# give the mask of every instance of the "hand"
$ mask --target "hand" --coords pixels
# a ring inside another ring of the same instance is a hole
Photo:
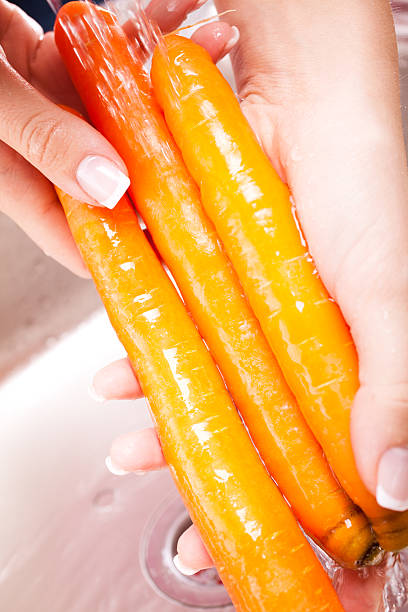
[[[408,337],[408,208],[406,204],[408,185],[399,103],[398,71],[393,27],[388,1],[378,0],[370,4],[348,0],[342,3],[329,3],[323,11],[320,2],[260,2],[256,8],[245,0],[218,0],[218,9],[237,8],[231,18],[241,29],[241,41],[232,54],[242,108],[275,167],[291,188],[301,224],[322,279],[339,304],[350,327],[359,353],[361,386],[356,398],[352,416],[352,435],[357,463],[365,483],[383,505],[396,509],[408,508]],[[110,452],[113,464],[129,471],[157,469],[165,465],[154,430],[129,434],[115,441]],[[355,573],[346,580],[341,596],[348,611],[377,609],[381,578],[380,572],[372,570],[371,580],[362,583]],[[95,378],[95,387],[108,398],[140,394],[127,361],[116,364]],[[179,541],[179,555],[184,565],[196,569],[208,566],[211,561],[192,527]],[[114,394],[109,378],[115,370],[122,380]]]
[[[44,34],[40,26],[15,5],[4,0],[0,0],[0,210],[9,216],[49,255],[80,276],[90,276],[75,245],[53,187],[52,182],[71,195],[90,204],[113,207],[127,189],[129,182],[125,165],[109,142],[93,128],[56,105],[63,104],[82,111],[82,107],[56,48],[53,33]],[[199,0],[179,0],[178,10],[167,10],[168,2],[153,0],[149,9],[164,31],[176,27],[190,11],[197,7]]]

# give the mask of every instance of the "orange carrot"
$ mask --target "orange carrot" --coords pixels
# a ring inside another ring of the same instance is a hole
[[[60,16],[57,22],[56,39],[71,75],[94,123],[112,142],[127,164],[132,182],[131,193],[160,253],[171,271],[191,312],[219,367],[235,402],[266,465],[306,530],[324,546],[326,550],[340,562],[351,567],[376,560],[378,551],[367,520],[338,485],[317,443],[306,424],[299,410],[257,322],[244,297],[238,281],[210,223],[202,208],[197,188],[188,173],[150,90],[147,77],[140,63],[131,56],[127,40],[121,29],[113,25],[111,17],[98,11],[98,16],[104,15],[110,25],[109,31],[101,35],[102,28],[97,23],[84,29],[77,25],[69,12],[70,23],[64,25]],[[89,15],[89,9],[84,8],[82,14]],[[80,52],[86,46],[86,55]]]
[[[300,235],[291,207],[289,190],[280,179],[262,150],[249,126],[231,89],[205,50],[187,39],[173,35],[164,38],[163,44],[157,47],[153,57],[152,76],[155,93],[190,172],[200,187],[203,205],[214,224],[238,275],[258,320],[308,423],[324,450],[331,466],[345,489],[371,520],[380,542],[387,550],[395,550],[408,545],[408,513],[395,513],[381,508],[365,487],[356,468],[350,438],[350,408],[358,386],[358,366],[355,348],[348,329],[337,306],[329,296],[318,275]]]
[[[126,349],[153,412],[164,453],[172,474],[237,609],[249,612],[343,610],[327,577],[296,523],[290,510],[264,469],[231,401],[220,376],[192,321],[139,226],[135,212],[125,196],[113,211],[85,205],[57,190],[75,240],[94,279],[113,326]]]

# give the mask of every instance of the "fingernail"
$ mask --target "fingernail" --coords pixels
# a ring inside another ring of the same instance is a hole
[[[225,52],[228,53],[237,43],[240,37],[240,32],[237,26],[233,25],[231,29],[232,29],[232,34],[225,47]]]
[[[173,558],[173,562],[175,566],[179,572],[186,576],[191,576],[196,574],[200,571],[199,570],[193,569],[186,566],[181,562],[178,554]]]
[[[124,470],[113,464],[112,460],[110,456],[105,457],[105,464],[107,468],[113,475],[120,476],[125,475],[131,473],[128,471]]]
[[[95,401],[101,403],[106,401],[106,398],[102,395],[98,394],[93,384],[90,384],[88,387],[88,393],[91,398]]]
[[[142,470],[127,471],[115,465],[112,460],[110,456],[105,457],[105,464],[108,470],[113,474],[119,476],[129,474],[137,475],[138,476],[142,476],[146,474],[146,472]]]
[[[110,209],[114,208],[129,187],[130,183],[129,177],[121,171],[116,164],[104,157],[91,155],[84,158],[79,165],[77,169],[77,180],[83,190],[101,205]]]
[[[379,464],[376,495],[378,504],[383,507],[391,510],[402,511],[408,510],[408,449],[400,447],[395,447],[386,451],[381,458]]]

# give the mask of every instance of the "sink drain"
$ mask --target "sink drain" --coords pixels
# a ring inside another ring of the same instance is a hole
[[[227,607],[232,605],[228,595],[221,582],[215,569],[204,570],[193,576],[187,577],[180,573],[174,565],[173,559],[176,554],[177,539],[191,525],[191,521],[185,508],[180,498],[172,496],[172,498],[164,501],[153,515],[146,528],[141,543],[141,564],[147,579],[156,591],[172,601],[190,607],[204,609],[211,609]]]

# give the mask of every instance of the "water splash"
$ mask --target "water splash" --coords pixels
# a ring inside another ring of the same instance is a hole
[[[408,0],[392,0],[391,3],[397,39],[401,65],[405,68],[408,64]]]
[[[108,0],[105,5],[116,17],[118,23],[122,26],[128,37],[129,43],[129,47],[134,57],[135,55],[145,63],[149,63],[154,49],[161,37],[161,33],[157,24],[148,18],[146,13],[140,0]]]
[[[150,96],[150,85],[147,72],[142,67],[149,58],[161,35],[157,26],[148,19],[139,2],[124,0],[118,0],[108,4],[108,9],[115,19],[116,24],[109,28],[95,5],[87,1],[89,12],[81,19],[72,20],[64,15],[59,21],[66,34],[82,67],[87,71],[95,71],[96,67],[92,55],[87,48],[90,44],[98,46],[99,69],[98,90],[99,96],[106,101],[105,107],[108,108],[113,117],[125,130],[131,110],[141,98]],[[132,122],[137,122],[137,130],[141,140],[151,141],[153,132],[146,118],[132,113]],[[124,54],[128,56],[130,61],[124,61],[119,69],[114,42],[120,22],[123,29],[121,34]],[[136,71],[144,80],[144,90],[133,87]],[[146,151],[152,148],[146,146]]]
[[[347,575],[350,571],[357,572],[363,582],[371,578],[374,571],[377,572],[379,577],[383,580],[384,584],[382,592],[382,600],[380,604],[379,612],[397,612],[403,608],[408,602],[408,551],[407,549],[398,553],[387,553],[384,560],[381,565],[375,568],[363,568],[359,570],[347,570],[342,567],[332,559],[312,540],[308,538],[310,544],[337,591],[341,592],[345,583]]]
[[[383,592],[383,604],[384,612],[396,612],[408,602],[408,552],[406,550],[396,554],[388,554],[385,567],[385,584]]]
[[[54,13],[55,14],[57,14],[63,3],[62,0],[46,0],[48,5]]]

